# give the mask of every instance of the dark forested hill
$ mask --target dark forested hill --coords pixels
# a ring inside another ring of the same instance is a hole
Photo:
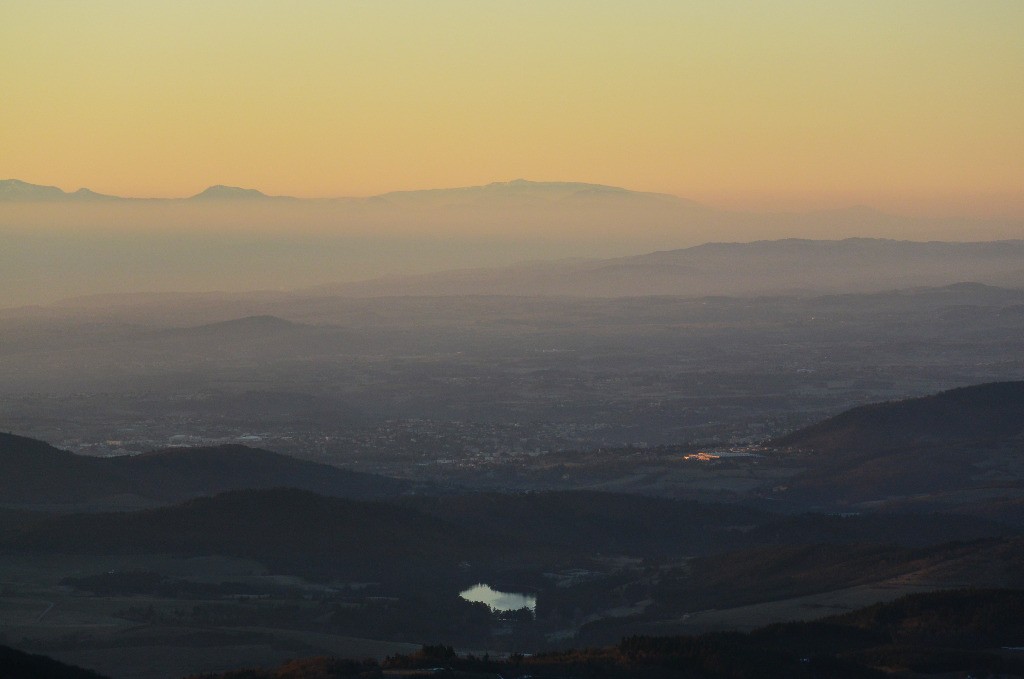
[[[773,441],[774,445],[799,451],[807,469],[775,497],[792,501],[800,506],[855,505],[859,509],[876,509],[883,506],[904,511],[938,511],[974,514],[1016,525],[1022,525],[1017,507],[1024,495],[1024,382],[1000,382],[950,390],[926,397],[862,406]]]
[[[254,559],[277,571],[319,577],[388,580],[414,573],[427,577],[435,568],[453,570],[461,561],[479,562],[522,552],[521,545],[507,538],[477,533],[403,507],[387,504],[330,498],[295,489],[231,491],[212,498],[195,499],[176,506],[134,512],[77,514],[42,520],[11,531],[0,542],[5,547],[21,551],[85,554],[167,554],[188,556],[219,555]]]
[[[0,646],[0,676],[4,679],[105,679],[102,675],[88,670],[59,662],[46,656],[26,653],[6,646]]]
[[[0,433],[0,492],[0,502],[8,506],[44,506],[52,504],[73,505],[126,492],[125,484],[118,474],[113,474],[98,459],[81,456],[56,448],[44,442],[7,433]]]
[[[775,445],[814,449],[818,451],[891,448],[926,443],[946,444],[967,441],[999,441],[1024,438],[1024,381],[992,383],[955,389],[920,398],[873,404],[852,409],[832,418],[775,440]]]
[[[659,554],[698,553],[733,545],[742,540],[744,530],[776,519],[774,515],[735,505],[701,503],[614,493],[582,491],[510,494],[480,493],[438,496],[411,496],[402,500],[403,504],[473,530],[487,531],[569,547],[584,553],[595,552],[610,554]]]
[[[746,633],[716,633],[697,636],[628,636],[615,645],[495,659],[457,654],[451,646],[425,646],[414,654],[391,656],[381,663],[321,658],[293,661],[273,670],[247,670],[246,679],[304,679],[308,677],[370,677],[392,672],[394,676],[438,676],[478,679],[497,677],[573,677],[579,679],[655,679],[713,677],[720,679],[796,679],[826,677],[837,679],[880,679],[887,676],[1022,676],[1024,661],[1019,652],[1009,652],[1000,647],[1016,645],[1024,630],[1019,612],[1024,603],[1024,590],[951,590],[909,596],[842,615],[811,622],[776,624]],[[204,674],[201,679],[232,679],[243,674]]]
[[[397,479],[350,471],[241,445],[223,445],[214,447],[174,448],[128,457],[107,458],[103,461],[131,483],[138,492],[146,496],[171,501],[192,497],[216,494],[227,490],[287,487],[303,489],[325,495],[358,499],[371,499],[399,495],[409,488],[409,483]]]
[[[3,505],[52,509],[103,509],[151,506],[238,489],[294,487],[332,496],[368,499],[399,495],[408,489],[408,483],[390,478],[354,472],[239,445],[167,449],[137,456],[99,458],[76,455],[33,439],[0,433],[0,498]]]

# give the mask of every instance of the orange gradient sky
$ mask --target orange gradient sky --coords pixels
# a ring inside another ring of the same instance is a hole
[[[0,177],[129,196],[186,196],[217,182],[304,197],[369,195],[393,190],[471,185],[513,179],[585,181],[670,193],[728,207],[796,209],[863,203],[906,212],[1024,215],[1024,3],[1019,0],[712,1],[652,0],[638,2],[426,0],[269,2],[258,0],[210,2],[61,2],[4,0],[0,7]]]

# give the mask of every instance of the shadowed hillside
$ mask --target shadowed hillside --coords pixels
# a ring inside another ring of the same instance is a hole
[[[473,530],[489,531],[527,540],[544,541],[585,552],[593,550],[611,554],[652,554],[678,553],[682,550],[703,551],[736,544],[742,537],[742,530],[774,520],[774,515],[734,505],[721,505],[619,494],[583,491],[517,494],[486,493],[451,495],[437,497],[415,496],[403,499],[402,504]]]
[[[926,443],[950,443],[968,441],[999,441],[1024,437],[1024,382],[1000,382],[956,389],[921,398],[867,405],[847,411],[835,417],[775,440],[773,445],[812,449],[819,451],[846,450],[861,448],[889,448]]]
[[[776,496],[799,503],[853,505],[866,509],[885,505],[902,510],[967,512],[1019,525],[1017,506],[1024,492],[1024,467],[1019,456],[1024,435],[1024,382],[1000,382],[956,389],[926,397],[859,407],[771,442],[776,446],[799,450],[808,469]]]
[[[81,456],[58,449],[44,442],[7,433],[0,433],[0,468],[4,469],[0,477],[0,502],[6,505],[42,506],[53,503],[72,505],[127,492],[125,483],[119,474],[112,473],[98,459]]]
[[[0,478],[0,496],[4,505],[43,508],[114,508],[163,504],[236,489],[290,487],[304,489],[326,495],[366,499],[399,495],[408,490],[410,484],[395,479],[350,471],[239,445],[192,448],[173,448],[135,456],[100,458],[81,456],[57,449],[43,442],[10,434],[0,434],[0,459],[5,473]]]
[[[95,672],[59,662],[46,656],[26,653],[9,647],[0,645],[0,676],[4,679],[106,679],[101,675]]]
[[[382,498],[401,494],[410,488],[406,481],[345,470],[322,464],[293,458],[268,451],[240,445],[223,445],[214,447],[174,448],[139,455],[103,459],[105,463],[133,485],[135,492],[169,502],[197,496],[214,495],[228,490],[288,487],[306,490],[325,495],[358,499]]]
[[[239,673],[201,675],[203,679],[289,679],[391,676],[442,676],[462,679],[548,677],[572,677],[580,679],[666,679],[714,677],[718,679],[860,679],[938,674],[945,676],[1022,676],[1024,662],[1018,653],[1006,652],[1003,647],[1017,643],[1023,632],[1019,611],[1024,602],[1022,590],[953,590],[905,596],[894,601],[815,621],[769,625],[746,634],[717,633],[694,636],[628,636],[615,645],[496,659],[456,653],[449,645],[424,646],[416,653],[392,656],[379,664],[319,657],[293,661],[272,670],[249,670]]]
[[[425,577],[436,568],[450,573],[461,560],[485,561],[522,551],[514,541],[466,530],[432,517],[394,505],[330,498],[291,489],[228,492],[212,498],[202,498],[172,507],[126,513],[77,514],[44,520],[11,532],[3,543],[16,550],[89,554],[170,554],[186,556],[220,555],[253,559],[281,572],[328,578],[394,579],[412,575]]]

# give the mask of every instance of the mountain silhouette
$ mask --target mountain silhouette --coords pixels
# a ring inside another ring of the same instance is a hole
[[[0,202],[42,202],[65,201],[104,201],[119,200],[119,197],[97,193],[86,188],[82,188],[70,194],[55,186],[51,186],[31,184],[17,179],[8,179],[0,181]]]
[[[192,196],[187,200],[194,200],[203,201],[208,200],[212,201],[265,200],[288,198],[284,196],[269,196],[257,190],[223,185],[213,185],[198,194]]]

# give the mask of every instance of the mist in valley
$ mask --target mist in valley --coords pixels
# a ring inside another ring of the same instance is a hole
[[[1024,244],[1011,224],[977,225],[889,216],[867,210],[769,215],[727,213],[668,196],[586,185],[513,183],[320,202],[273,197],[222,187],[182,201],[103,198],[8,183],[23,193],[0,203],[5,239],[0,337],[0,453],[6,469],[0,484],[0,640],[18,649],[127,679],[158,679],[317,655],[370,658],[332,662],[332,672],[394,676],[439,665],[452,677],[531,672],[514,653],[612,645],[642,632],[713,650],[720,629],[745,633],[730,652],[758,657],[764,625],[840,611],[854,617],[868,604],[944,606],[945,599],[905,599],[968,584],[986,591],[956,599],[958,611],[993,610],[1018,592],[1024,471],[1019,462],[1024,375]],[[882,650],[842,627],[843,661],[869,672]],[[563,677],[567,661],[554,654],[536,666]],[[791,644],[816,644],[821,630],[798,628]],[[786,676],[802,670],[800,656],[783,656]],[[586,677],[596,660],[572,655]],[[979,631],[981,649],[1004,635]],[[516,611],[493,603],[507,600],[529,603]],[[276,672],[303,672],[312,659]],[[930,657],[931,645],[905,650]]]
[[[7,179],[0,191],[0,306],[49,303],[69,297],[126,292],[282,291],[397,276],[513,266],[508,275],[519,279],[509,286],[479,290],[503,294],[568,294],[588,296],[619,296],[625,294],[731,294],[751,286],[732,286],[709,258],[700,274],[717,280],[698,289],[659,287],[646,271],[637,276],[651,287],[611,287],[582,283],[575,288],[554,287],[515,267],[534,262],[546,270],[575,272],[582,261],[641,255],[717,242],[742,242],[788,238],[828,240],[862,237],[920,241],[1002,240],[1019,237],[1021,224],[1012,218],[990,219],[902,217],[862,208],[800,213],[744,213],[704,206],[682,198],[590,184],[513,181],[466,188],[389,193],[374,197],[302,200],[227,189],[183,199],[129,199],[75,194]],[[759,270],[753,261],[743,267],[773,292],[800,286],[782,278],[792,272]],[[993,272],[968,271],[960,279],[998,284],[1008,281],[1006,261],[993,264]],[[352,286],[350,294],[418,294],[416,281],[408,287]],[[902,287],[899,282],[879,281],[875,288]],[[865,283],[872,275],[866,268],[858,274]],[[904,284],[929,283],[936,277]]]

